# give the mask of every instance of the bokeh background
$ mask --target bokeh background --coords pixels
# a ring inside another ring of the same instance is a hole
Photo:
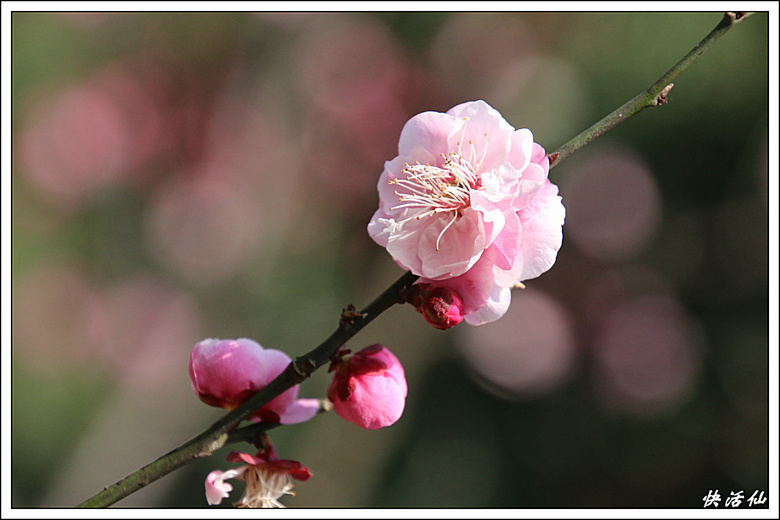
[[[364,230],[377,204],[376,183],[384,161],[395,157],[400,130],[408,117],[425,110],[444,111],[466,100],[485,99],[517,128],[528,127],[550,152],[656,80],[718,23],[722,13],[346,13],[15,13],[13,17],[13,206],[12,487],[14,507],[73,506],[197,434],[222,415],[195,399],[186,371],[191,345],[205,337],[249,337],[297,357],[331,333],[344,306],[365,304],[403,273]],[[410,385],[406,412],[397,425],[367,432],[331,413],[271,433],[281,457],[298,459],[316,475],[283,501],[289,507],[700,507],[707,492],[768,491],[768,15],[760,12],[730,32],[678,79],[666,105],[633,118],[551,171],[567,209],[563,245],[554,268],[515,293],[508,315],[491,325],[435,331],[408,305],[392,308],[347,344],[354,350],[381,341],[402,359]],[[117,504],[124,507],[207,507],[202,484],[209,470],[233,466],[223,459],[235,444],[166,477]],[[329,377],[322,369],[301,386],[301,397],[324,397]]]

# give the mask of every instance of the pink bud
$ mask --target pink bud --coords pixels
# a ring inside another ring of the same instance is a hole
[[[332,401],[334,410],[339,416],[363,428],[371,430],[378,429],[395,423],[402,416],[407,392],[407,385],[402,365],[395,355],[380,344],[374,344],[356,353],[348,359],[336,364],[335,374],[328,390],[328,398]]]
[[[409,300],[422,315],[427,322],[438,329],[447,329],[456,325],[462,321],[464,316],[464,304],[458,292],[451,288],[443,286],[433,287],[429,284],[417,284],[412,287],[412,294]]]
[[[189,372],[193,389],[201,400],[209,405],[232,410],[263,388],[282,372],[287,367],[291,360],[288,355],[281,351],[273,349],[264,349],[257,343],[250,339],[221,340],[208,338],[194,345],[189,362]],[[312,418],[319,408],[319,401],[315,399],[297,399],[299,387],[296,385],[273,399],[249,417],[256,422],[273,422],[287,424],[303,422]]]

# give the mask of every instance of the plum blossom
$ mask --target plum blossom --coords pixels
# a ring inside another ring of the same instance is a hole
[[[274,349],[264,349],[255,341],[245,338],[223,340],[208,338],[195,344],[189,360],[189,373],[193,389],[200,399],[207,404],[231,410],[235,408],[264,387],[285,370],[292,359],[285,353]],[[251,415],[248,419],[258,422],[268,422],[286,424],[294,424],[309,420],[317,413],[319,406],[319,399],[297,399],[299,388],[297,384],[276,397]]]
[[[328,398],[333,404],[334,411],[341,417],[365,429],[375,430],[395,423],[402,416],[407,392],[407,385],[403,368],[397,357],[386,348],[378,343],[365,348],[346,359],[340,358],[332,364],[331,370],[335,371],[333,379],[328,389]]]
[[[562,242],[562,229],[565,213],[557,187],[548,180],[549,162],[543,148],[534,142],[530,129],[513,129],[495,109],[482,100],[459,104],[445,113],[424,112],[411,118],[401,131],[397,157],[386,162],[378,183],[379,207],[368,225],[368,234],[380,245],[386,248],[396,263],[420,277],[418,283],[447,287],[458,293],[464,304],[465,321],[473,325],[494,321],[506,313],[511,297],[510,289],[523,281],[539,276],[553,265]]]
[[[240,500],[234,504],[238,507],[259,508],[281,508],[285,507],[277,500],[284,495],[295,495],[291,490],[293,486],[292,479],[303,481],[308,480],[312,475],[311,471],[296,461],[279,459],[272,445],[267,441],[268,447],[257,452],[255,456],[246,453],[232,452],[226,457],[229,462],[245,462],[243,466],[225,471],[217,470],[210,472],[206,479],[205,486],[206,499],[209,505],[219,505],[223,499],[228,497],[233,488],[226,480],[231,479],[238,479],[246,481],[245,493]]]

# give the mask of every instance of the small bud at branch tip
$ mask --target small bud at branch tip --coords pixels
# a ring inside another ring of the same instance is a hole
[[[734,20],[739,20],[745,16],[746,12],[726,12],[725,15]]]
[[[658,106],[663,104],[667,102],[667,96],[669,92],[670,92],[674,85],[673,83],[669,83],[659,94],[653,102],[652,106]]]

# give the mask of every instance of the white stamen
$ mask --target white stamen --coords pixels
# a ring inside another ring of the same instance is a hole
[[[483,152],[482,156],[476,166],[479,170],[486,156],[488,148],[488,135],[486,132],[484,135],[485,141],[483,147]]]
[[[394,193],[399,196],[399,204],[389,209],[391,210],[415,208],[420,210],[411,214],[407,218],[394,223],[394,228],[413,218],[420,220],[426,217],[432,217],[439,213],[450,212],[454,215],[438,236],[435,249],[438,251],[441,238],[446,230],[461,216],[461,211],[470,205],[470,190],[478,188],[481,181],[470,161],[466,160],[461,154],[452,152],[448,155],[441,154],[444,161],[441,167],[417,163],[412,165],[406,164],[402,172],[407,177],[394,179],[388,182],[399,187]],[[472,143],[471,157],[474,158],[474,148]]]
[[[439,243],[442,236],[447,229],[454,223],[457,218],[458,214],[456,212],[453,217],[447,225],[446,225],[437,238],[435,250],[436,249],[437,253],[439,250]]]

